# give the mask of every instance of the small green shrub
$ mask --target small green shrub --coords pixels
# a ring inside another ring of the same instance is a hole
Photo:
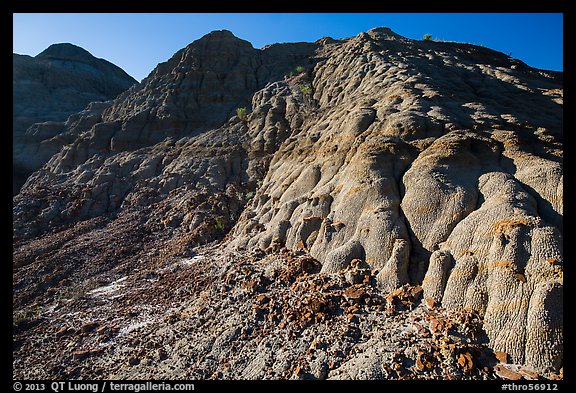
[[[13,311],[13,327],[20,328],[24,327],[32,323],[39,318],[44,311],[46,309],[42,306],[34,306],[29,308]]]
[[[432,35],[430,34],[424,34],[423,36],[423,40],[427,41],[431,41],[432,39]]]
[[[312,89],[311,89],[310,85],[306,84],[300,84],[299,87],[300,92],[305,95],[309,95],[312,93]]]
[[[224,229],[225,227],[221,217],[216,217],[215,222],[215,229],[219,230],[220,231],[224,231]]]
[[[303,73],[304,71],[304,67],[301,66],[297,66],[296,68],[296,72],[299,74]]]
[[[236,109],[237,116],[242,120],[246,120],[247,116],[247,111],[246,107],[240,107]]]

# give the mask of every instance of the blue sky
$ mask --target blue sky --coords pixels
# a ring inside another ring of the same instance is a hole
[[[255,48],[278,42],[312,42],[322,37],[343,38],[352,36],[375,27],[387,26],[399,34],[412,39],[421,39],[424,34],[429,34],[438,39],[478,44],[505,53],[521,60],[533,67],[563,71],[563,13],[444,13],[327,13],[202,13],[198,14],[182,13],[79,13],[13,13],[13,52],[35,56],[52,43],[69,42],[82,47],[97,57],[103,58],[119,66],[138,80],[145,78],[159,62],[166,61],[178,50],[213,30],[226,29],[231,31],[238,37],[251,42]]]

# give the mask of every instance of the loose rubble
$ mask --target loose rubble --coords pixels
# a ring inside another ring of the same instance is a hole
[[[93,291],[77,298],[57,302],[51,311],[40,314],[36,325],[19,331],[15,336],[16,378],[73,379],[78,378],[221,379],[352,379],[368,372],[375,353],[380,359],[378,376],[382,379],[507,379],[514,380],[555,379],[558,375],[542,376],[522,366],[507,363],[507,355],[486,347],[481,318],[473,311],[450,312],[422,296],[422,287],[408,284],[390,293],[380,291],[374,272],[367,271],[361,283],[351,283],[345,273],[325,274],[320,272],[320,264],[304,252],[279,251],[230,253],[213,244],[197,248],[193,258],[171,256],[165,259],[152,271],[129,273],[114,297],[102,297]],[[41,368],[29,367],[42,359],[46,366]]]

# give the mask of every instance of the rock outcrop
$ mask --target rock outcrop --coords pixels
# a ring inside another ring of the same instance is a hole
[[[74,140],[53,156],[43,169],[33,175],[27,190],[16,198],[24,209],[16,207],[19,225],[17,232],[37,234],[57,225],[116,211],[121,206],[148,206],[166,199],[167,193],[179,193],[191,210],[185,211],[173,205],[172,196],[164,212],[152,215],[172,227],[206,224],[206,219],[216,213],[228,229],[241,212],[228,213],[228,207],[245,198],[247,194],[255,191],[256,183],[263,175],[271,154],[291,132],[288,117],[297,117],[304,96],[292,92],[297,89],[281,79],[300,64],[307,64],[314,53],[315,44],[289,44],[281,51],[274,45],[259,51],[225,30],[209,34],[178,52],[166,63],[160,64],[147,78],[121,95],[110,105],[101,111],[101,121],[94,121],[90,111],[77,114],[62,135],[75,135]],[[50,183],[62,189],[47,209],[25,195],[29,192],[37,192],[47,176]],[[207,207],[205,197],[192,201],[186,196],[189,192],[213,194],[222,208]],[[250,122],[240,120],[236,113],[238,107],[250,107]]]
[[[349,285],[372,285],[392,306],[405,286],[422,284],[423,298],[453,313],[474,312],[483,322],[480,340],[494,350],[508,354],[510,361],[548,375],[562,368],[563,207],[562,74],[532,68],[504,54],[472,45],[406,39],[383,27],[344,40],[322,39],[312,44],[277,44],[258,50],[226,31],[213,32],[187,46],[155,69],[148,77],[107,104],[89,108],[69,118],[66,127],[67,143],[38,171],[31,176],[14,202],[15,280],[19,287],[14,303],[21,308],[43,293],[44,287],[25,278],[30,267],[53,266],[54,284],[66,275],[57,267],[59,258],[78,258],[76,275],[84,280],[106,271],[105,263],[96,273],[83,265],[90,262],[73,251],[91,221],[113,228],[118,221],[145,232],[148,238],[179,245],[160,255],[162,260],[193,255],[202,244],[226,237],[218,248],[233,255],[287,252],[304,254],[319,262],[318,275],[345,277]],[[109,266],[122,263],[156,269],[159,256],[143,245],[132,249],[130,258],[113,257]],[[380,372],[351,372],[361,355],[340,369],[319,371],[317,376],[384,375]],[[278,277],[253,275],[244,285],[263,288]],[[43,259],[55,238],[68,246]],[[386,346],[372,350],[370,344],[357,351],[381,358]],[[232,268],[228,262],[213,261],[222,269]],[[457,362],[468,365],[467,355]]]
[[[69,138],[58,136],[66,129],[68,117],[86,108],[88,103],[111,100],[137,82],[120,68],[103,59],[96,58],[83,48],[66,43],[52,45],[35,57],[25,55],[13,54],[13,153],[14,179],[13,192],[17,193],[27,176],[42,166],[54,154],[59,151]],[[88,108],[92,116],[96,116],[93,108]]]

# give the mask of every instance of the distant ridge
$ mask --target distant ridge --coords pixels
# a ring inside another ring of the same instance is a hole
[[[17,193],[26,178],[35,170],[40,168],[62,145],[61,141],[47,141],[59,134],[58,127],[61,131],[68,116],[85,108],[92,101],[105,101],[113,98],[137,82],[120,68],[105,60],[97,58],[81,47],[68,43],[59,43],[50,46],[35,57],[13,54],[13,135],[14,139],[13,154],[13,193]],[[60,126],[50,123],[50,132],[40,135],[36,130],[26,134],[26,130],[34,124],[47,121],[62,122]],[[43,148],[39,149],[40,143],[43,143]]]

